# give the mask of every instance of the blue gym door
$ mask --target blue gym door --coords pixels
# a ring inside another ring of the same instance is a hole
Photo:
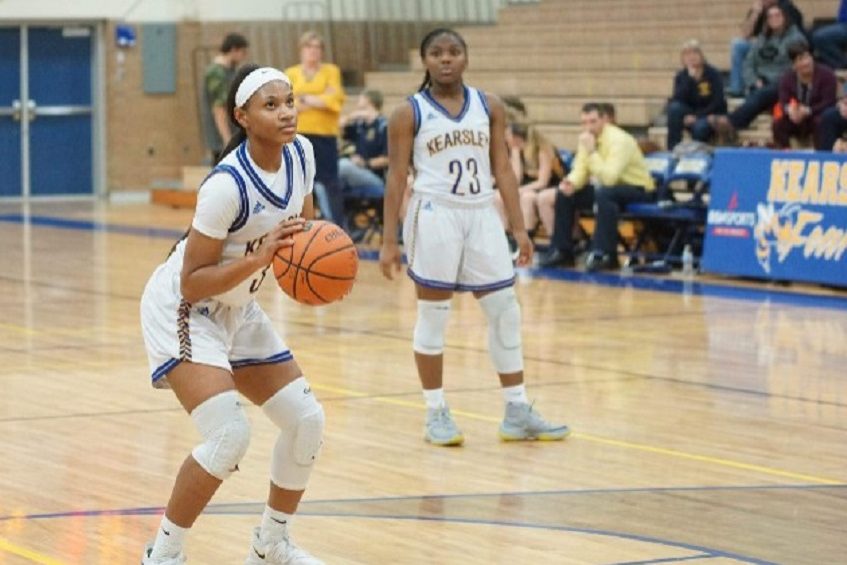
[[[94,30],[91,26],[20,26],[16,27],[0,27],[0,180],[0,197],[90,195],[94,193],[93,158],[92,66]]]

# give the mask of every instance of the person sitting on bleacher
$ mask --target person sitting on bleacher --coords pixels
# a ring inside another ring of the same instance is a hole
[[[757,37],[745,59],[744,68],[744,80],[748,95],[743,104],[727,116],[719,116],[713,121],[715,129],[725,136],[732,137],[736,131],[747,127],[760,113],[771,110],[778,100],[778,82],[781,75],[792,66],[787,51],[788,45],[805,38],[799,28],[791,22],[784,8],[778,4],[766,9],[766,22],[763,32]]]
[[[772,124],[774,143],[778,148],[790,148],[790,138],[812,138],[816,149],[831,149],[832,145],[825,147],[821,138],[820,122],[823,112],[835,104],[838,86],[835,74],[829,67],[814,62],[808,43],[804,40],[799,40],[788,46],[788,53],[792,63],[792,69],[784,73],[779,82],[779,111]]]
[[[519,122],[515,122],[509,125],[509,133],[506,137],[513,168],[519,183],[519,196],[524,218],[524,225],[531,233],[535,231],[540,220],[547,234],[552,233],[554,220],[553,205],[558,185],[564,177],[565,171],[556,147],[542,134],[534,126]],[[505,224],[506,216],[498,193],[496,199],[497,207]]]
[[[341,117],[340,122],[343,139],[353,145],[352,152],[349,156],[340,158],[338,164],[339,178],[344,194],[365,198],[382,198],[384,191],[384,175],[388,165],[387,132],[387,120],[381,113],[383,98],[379,91],[366,90],[359,97],[356,109],[348,115]]]
[[[556,196],[554,229],[548,253],[539,260],[542,267],[571,266],[575,263],[573,248],[573,230],[576,210],[596,209],[595,225],[590,252],[585,267],[589,272],[618,268],[617,248],[618,238],[618,220],[621,210],[630,203],[654,200],[655,186],[635,138],[617,126],[605,121],[598,104],[590,103],[583,106],[581,114],[582,132],[579,137],[579,144],[572,170],[560,184]]]
[[[668,126],[667,149],[672,150],[682,139],[683,130],[688,129],[695,141],[708,142],[713,133],[710,121],[714,121],[716,115],[726,115],[727,108],[723,88],[723,80],[719,71],[707,63],[699,43],[695,40],[689,40],[682,46],[681,59],[683,67],[676,75],[674,79],[673,95],[668,105]]]
[[[847,94],[842,94],[838,100],[836,105],[824,111],[821,118],[820,133],[820,141],[822,150],[840,153],[847,153]]]
[[[813,32],[812,39],[819,60],[834,69],[842,69],[847,68],[847,0],[841,0],[838,7],[836,22],[822,27]]]
[[[742,37],[735,37],[731,43],[731,64],[728,91],[728,95],[734,97],[741,97],[745,94],[744,81],[742,73],[745,59],[754,41],[763,32],[765,25],[765,11],[773,5],[780,5],[791,21],[803,32],[803,15],[791,0],[752,0],[751,6],[741,25]]]

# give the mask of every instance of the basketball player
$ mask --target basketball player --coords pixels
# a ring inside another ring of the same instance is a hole
[[[238,392],[256,404],[279,428],[270,468],[270,492],[260,526],[254,530],[247,564],[317,564],[321,562],[293,544],[288,531],[322,443],[324,413],[293,357],[254,298],[278,249],[294,244],[290,236],[303,229],[304,218],[313,217],[312,191],[315,168],[311,144],[296,132],[297,114],[291,85],[286,75],[276,69],[251,65],[238,72],[229,92],[226,110],[237,131],[224,150],[224,156],[202,184],[191,229],[149,279],[141,301],[141,319],[154,388],[171,388],[199,431],[201,439],[181,467],[154,543],[145,548],[142,565],[185,563],[182,540],[224,479],[236,471],[249,443],[250,429]]]
[[[506,403],[505,416],[498,433],[503,440],[562,440],[569,432],[568,426],[549,424],[529,404],[524,384],[520,324],[520,308],[513,288],[515,275],[505,235],[493,202],[495,179],[519,248],[518,265],[528,265],[534,250],[525,228],[518,200],[517,183],[506,150],[504,105],[497,97],[464,85],[462,76],[467,64],[467,47],[461,35],[449,29],[435,29],[424,38],[419,51],[427,73],[418,92],[394,112],[389,124],[389,166],[385,204],[384,242],[380,254],[380,267],[389,280],[400,267],[401,255],[396,236],[396,222],[410,161],[416,173],[403,233],[408,261],[408,274],[415,282],[418,301],[418,315],[413,338],[413,349],[427,407],[425,439],[436,445],[460,445],[465,439],[452,418],[442,388],[444,334],[454,291],[472,291],[488,319],[490,356],[500,377]]]

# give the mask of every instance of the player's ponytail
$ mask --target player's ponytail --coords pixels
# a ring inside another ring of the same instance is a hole
[[[426,51],[433,39],[445,34],[454,37],[462,46],[467,54],[467,44],[461,35],[457,32],[448,28],[436,28],[428,33],[423,39],[420,46],[420,55],[422,62],[425,58]],[[423,81],[418,90],[419,92],[424,90],[431,85],[431,79],[428,69],[425,73]]]
[[[226,155],[236,148],[247,139],[247,134],[243,127],[235,120],[234,111],[236,106],[235,99],[238,88],[247,76],[253,71],[260,67],[255,64],[248,64],[241,67],[238,71],[230,87],[227,98],[226,105],[227,114],[234,133],[220,154],[217,161],[212,165],[217,165]]]

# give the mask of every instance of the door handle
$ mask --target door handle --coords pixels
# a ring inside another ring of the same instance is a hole
[[[12,100],[12,119],[19,122],[22,118],[23,108],[20,100]],[[37,113],[37,103],[33,100],[28,100],[26,109],[27,111],[29,121],[33,121],[36,117]]]

